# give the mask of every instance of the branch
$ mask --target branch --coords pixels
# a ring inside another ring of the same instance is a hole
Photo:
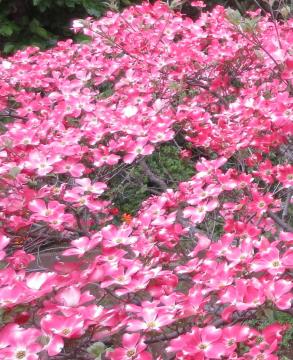
[[[277,224],[284,230],[288,232],[292,232],[293,234],[293,229],[290,225],[286,223],[277,215],[270,210],[268,210],[267,213],[275,222]]]
[[[291,315],[292,317],[293,315],[293,308],[288,309],[280,310],[279,311],[287,313]]]
[[[168,334],[162,334],[155,337],[154,338],[145,340],[145,344],[150,344],[159,342],[164,341],[171,340],[187,332],[189,330],[183,329],[180,330],[171,332]],[[248,314],[247,312],[243,315],[236,315],[234,319],[233,318],[233,323],[251,318],[252,315],[253,317],[254,312],[248,311]],[[219,320],[214,321],[213,325],[217,327],[223,325],[227,322],[221,319],[217,319]]]
[[[167,184],[161,178],[154,174],[147,164],[144,158],[139,161],[141,167],[143,171],[152,182],[156,184],[164,191],[166,191],[168,188]]]
[[[11,118],[20,119],[24,121],[28,121],[28,118],[20,116],[16,114],[15,113],[12,109],[5,109],[5,110],[0,112],[0,118],[5,118],[9,117]]]
[[[227,100],[222,96],[216,92],[212,90],[211,90],[209,86],[201,83],[201,82],[195,80],[189,79],[187,79],[187,83],[190,85],[199,87],[205,90],[215,97],[219,99],[223,104],[226,109],[230,108],[229,107],[229,104]]]
[[[156,337],[152,339],[150,339],[143,341],[147,344],[150,344],[159,342],[164,341],[171,340],[187,332],[189,330],[185,329],[181,329],[181,330],[170,332],[172,333],[167,334],[163,334],[159,335]]]
[[[288,214],[288,211],[291,200],[291,198],[293,194],[293,187],[292,187],[288,189],[288,191],[286,199],[283,210],[282,216],[282,220],[284,221]]]

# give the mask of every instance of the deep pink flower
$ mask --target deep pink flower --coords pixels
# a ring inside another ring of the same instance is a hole
[[[141,330],[146,331],[160,331],[161,328],[173,322],[174,320],[173,314],[170,313],[163,307],[146,306],[142,307],[137,315],[137,316],[142,318],[144,320],[130,319],[128,321],[127,331],[131,331],[136,332]]]
[[[172,352],[179,352],[183,350],[187,355],[191,355],[196,356],[197,359],[202,360],[206,358],[219,359],[225,354],[226,349],[224,344],[222,341],[222,330],[218,329],[213,326],[208,326],[204,328],[198,328],[194,327],[191,332],[181,336],[171,341],[167,351]]]
[[[65,338],[76,338],[80,336],[84,333],[85,329],[83,317],[80,315],[75,315],[68,317],[57,315],[53,315],[49,314],[41,319],[41,328],[46,332],[55,334]]]
[[[38,341],[38,337],[42,334],[39,330],[30,328],[26,329],[16,326],[11,324],[4,327],[0,332],[0,343],[2,343],[2,349],[0,349],[0,360],[14,360],[18,359],[31,360],[35,360],[39,359],[38,352],[42,351],[42,347]]]
[[[8,238],[8,237],[4,235],[0,235],[0,260],[1,260],[5,257],[6,253],[6,252],[2,250],[9,244],[10,240],[10,238]]]
[[[117,348],[113,351],[107,353],[108,357],[112,360],[151,360],[152,358],[151,354],[145,351],[146,347],[147,347],[144,343],[144,338],[137,333],[129,334],[123,334],[122,343],[123,347]]]

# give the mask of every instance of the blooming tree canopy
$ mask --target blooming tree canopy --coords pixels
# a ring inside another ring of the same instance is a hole
[[[1,192],[0,205],[0,255],[1,259],[0,294],[1,312],[0,359],[90,359],[133,360],[164,359],[193,360],[216,359],[275,360],[286,325],[275,322],[261,329],[250,324],[248,320],[277,311],[292,314],[293,229],[289,222],[293,182],[292,149],[293,119],[293,19],[278,23],[255,12],[244,18],[238,13],[217,6],[212,12],[204,12],[204,2],[198,1],[192,3],[203,11],[195,22],[161,3],[136,5],[120,13],[111,13],[99,20],[74,20],[73,31],[86,34],[91,41],[78,44],[68,40],[47,51],[30,47],[0,61],[0,114],[1,118],[0,153]],[[144,201],[135,216],[121,219],[110,195],[112,177],[138,164],[148,178],[157,185],[158,191]],[[148,157],[167,143],[178,147],[182,158],[194,166],[194,176],[175,187],[153,172],[147,162]],[[42,254],[55,247],[52,264],[42,264]]]

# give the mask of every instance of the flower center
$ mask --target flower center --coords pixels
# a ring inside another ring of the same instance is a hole
[[[156,327],[156,325],[155,321],[151,321],[147,323],[147,327],[150,329],[152,329]]]
[[[230,339],[228,342],[228,346],[232,346],[235,342],[235,340],[234,339]]]
[[[199,345],[199,349],[204,350],[208,348],[208,344],[202,343]]]
[[[125,276],[119,276],[117,279],[117,281],[121,283],[125,281]]]
[[[21,350],[16,353],[16,357],[17,359],[21,359],[25,358],[26,354],[27,353],[23,350]]]
[[[263,337],[259,336],[257,336],[256,339],[256,343],[259,344],[263,342]]]
[[[128,350],[126,355],[128,355],[126,356],[130,358],[133,357],[136,353],[137,352],[133,349],[129,350]]]
[[[279,267],[280,266],[280,262],[277,260],[276,260],[272,262],[272,266],[275,267]]]
[[[259,208],[263,208],[265,206],[265,202],[264,201],[260,201],[258,204]]]
[[[66,328],[62,330],[62,334],[65,335],[65,336],[70,334],[70,329]]]

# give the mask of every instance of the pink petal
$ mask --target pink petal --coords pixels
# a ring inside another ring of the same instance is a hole
[[[208,326],[204,328],[203,328],[201,332],[201,337],[204,343],[205,342],[214,342],[221,338],[222,334],[222,330],[220,329],[218,329],[214,326]]]
[[[134,332],[146,329],[146,323],[142,321],[138,320],[129,320],[127,327],[127,330],[130,331],[134,331]]]
[[[38,213],[40,212],[45,209],[46,209],[46,205],[44,201],[40,199],[35,199],[30,202],[28,206],[29,210],[32,210],[30,211]]]
[[[127,333],[123,335],[122,342],[123,347],[128,348],[135,348],[140,338],[140,334],[139,333],[135,333],[131,334]]]

